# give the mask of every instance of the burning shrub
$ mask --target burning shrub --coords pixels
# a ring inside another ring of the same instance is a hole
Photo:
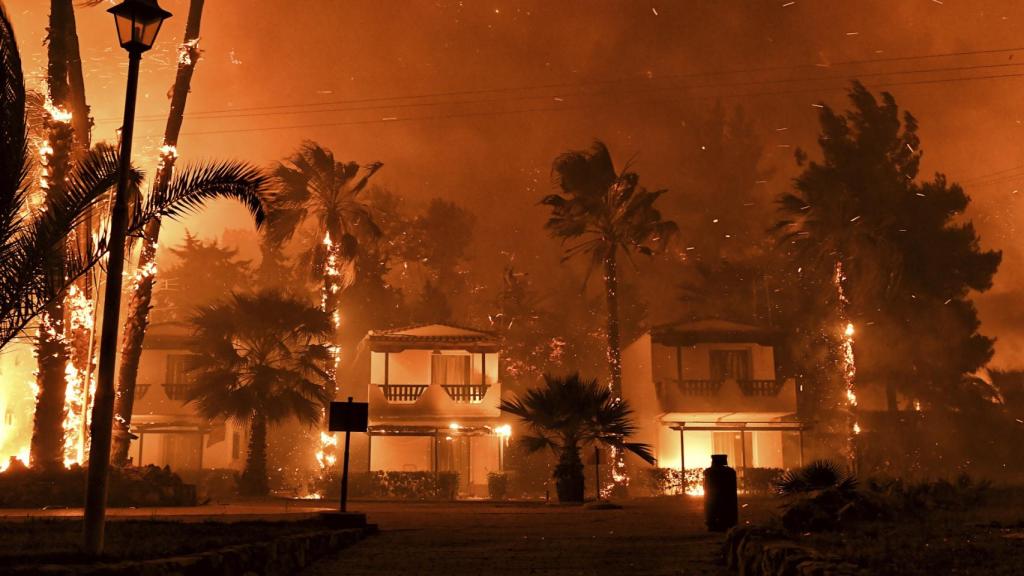
[[[349,494],[351,498],[407,500],[454,500],[458,493],[458,474],[454,472],[441,472],[437,473],[426,471],[373,471],[349,474]],[[340,477],[336,471],[328,474],[317,483],[318,492],[325,498],[338,498],[340,494]]]
[[[12,465],[8,470],[0,475],[0,508],[82,507],[84,500],[84,490],[87,468],[75,465],[66,469],[40,470],[27,468],[22,465]],[[167,467],[146,466],[127,468],[112,468],[110,472],[108,496],[108,505],[112,507],[173,506],[196,506],[196,490],[194,485],[186,484]]]
[[[701,487],[703,482],[703,470],[699,468],[686,469],[685,472],[672,468],[643,468],[641,478],[641,484],[653,495],[658,496],[691,493]]]

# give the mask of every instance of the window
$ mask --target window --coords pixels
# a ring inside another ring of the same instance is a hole
[[[457,355],[453,354],[435,354],[432,356],[431,375],[431,384],[438,385],[466,385],[470,384],[471,361],[471,356],[462,354]]]
[[[739,381],[752,379],[752,365],[751,354],[749,350],[711,350],[710,355],[710,364],[711,380],[716,381],[730,379]]]
[[[235,431],[232,435],[232,446],[231,451],[233,460],[238,460],[240,457],[240,436],[239,432]]]
[[[164,388],[167,396],[170,400],[182,401],[185,399],[188,389],[191,384],[191,378],[189,374],[190,369],[194,363],[195,356],[188,354],[168,354],[166,361],[166,367]]]
[[[13,426],[14,422],[14,420],[13,413],[9,410],[5,412],[4,421],[5,425],[9,426]]]

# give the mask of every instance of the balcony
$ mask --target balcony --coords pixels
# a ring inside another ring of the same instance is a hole
[[[478,384],[476,385],[442,385],[449,396],[454,402],[465,403],[478,404],[482,402],[490,386],[485,384]]]
[[[789,413],[796,411],[796,388],[794,379],[777,380],[733,379],[722,379],[680,380],[668,378],[655,381],[656,395],[664,412],[717,412],[770,412]]]
[[[408,404],[415,403],[422,395],[429,385],[424,384],[383,384],[379,386],[386,400],[391,403]]]
[[[724,381],[718,380],[683,380],[681,381],[675,381],[682,393],[687,396],[712,396],[718,394]]]
[[[777,396],[785,382],[774,380],[739,380],[738,385],[745,396]]]

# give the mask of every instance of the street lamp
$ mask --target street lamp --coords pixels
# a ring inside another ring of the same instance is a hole
[[[124,117],[121,133],[119,181],[114,198],[108,244],[108,260],[97,375],[97,383],[91,425],[91,438],[85,508],[84,529],[84,547],[86,552],[95,555],[102,553],[114,406],[114,380],[126,231],[128,222],[127,203],[134,121],[141,54],[151,49],[162,24],[171,14],[159,7],[157,0],[125,0],[107,11],[114,15],[120,45],[129,53],[129,62]]]

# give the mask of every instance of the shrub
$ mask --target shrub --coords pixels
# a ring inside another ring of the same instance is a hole
[[[793,494],[804,493],[833,488],[845,493],[851,492],[857,488],[857,480],[855,476],[848,472],[839,464],[830,460],[816,460],[805,466],[791,470],[783,474],[778,482],[778,489],[783,494]]]
[[[685,472],[672,468],[645,468],[641,477],[641,482],[654,496],[667,495],[679,495],[703,485],[703,469],[697,468],[686,469]]]
[[[76,465],[66,469],[44,470],[27,468],[19,463],[12,464],[6,472],[0,474],[0,508],[83,507],[87,468]],[[141,467],[111,468],[108,487],[108,505],[112,507],[163,506],[192,506],[196,504],[196,489],[194,485],[186,484],[167,467],[150,466]]]
[[[785,473],[784,469],[776,468],[743,468],[742,489],[749,494],[763,495],[776,493],[778,490],[778,485]]]
[[[406,471],[373,471],[369,472],[350,473],[348,493],[350,498],[408,500],[455,500],[458,493],[458,474],[454,472]],[[316,483],[317,491],[325,498],[338,498],[340,494],[340,478],[338,472],[330,472]]]
[[[504,473],[492,472],[488,474],[488,493],[491,500],[502,500],[507,499],[509,483],[509,476]]]

